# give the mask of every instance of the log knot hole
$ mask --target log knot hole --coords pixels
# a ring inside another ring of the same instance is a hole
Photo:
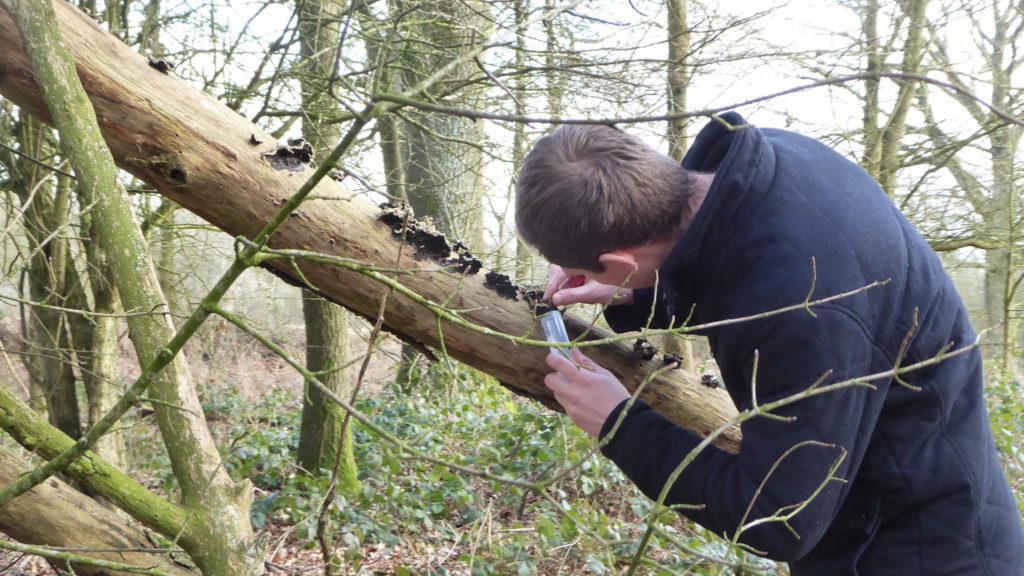
[[[188,171],[180,161],[178,155],[170,153],[154,155],[146,158],[127,157],[124,161],[127,165],[131,167],[141,168],[161,175],[166,183],[173,187],[180,187],[185,186],[188,182]]]

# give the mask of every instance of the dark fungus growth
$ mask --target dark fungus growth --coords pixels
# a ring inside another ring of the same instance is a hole
[[[286,170],[290,172],[296,172],[304,170],[306,165],[312,161],[313,157],[313,149],[310,143],[301,138],[297,138],[288,140],[286,145],[278,144],[274,152],[262,155],[275,170]]]
[[[645,338],[639,338],[634,342],[633,349],[633,358],[648,361],[656,355],[657,351]]]
[[[712,373],[706,373],[701,376],[700,381],[701,384],[710,388],[720,388],[720,383],[717,377]]]
[[[251,134],[250,136],[249,143],[252,145],[259,145],[263,143],[263,141],[258,139],[255,135],[256,134]]]
[[[674,353],[670,353],[664,355],[662,359],[662,364],[666,366],[674,364],[674,368],[677,369],[682,366],[682,359],[679,354]]]
[[[482,261],[472,255],[468,248],[463,242],[456,240],[452,243],[451,249],[457,256],[442,260],[441,264],[455,272],[466,274],[475,274],[480,271],[483,265]]]
[[[508,276],[494,271],[489,271],[485,276],[485,286],[497,292],[498,295],[504,298],[515,301],[518,300],[518,288],[511,280]]]
[[[306,141],[302,138],[287,139],[288,147],[290,147],[294,155],[303,163],[308,163],[312,161],[313,157],[313,149],[312,144]]]
[[[164,74],[168,74],[175,66],[173,63],[168,60],[164,59],[154,59],[147,57],[148,65]]]
[[[522,292],[522,297],[528,304],[533,305],[538,305],[544,301],[542,300],[544,291],[539,289],[524,289]]]
[[[549,312],[558,310],[558,308],[549,302],[543,300],[544,289],[521,287],[520,294],[529,307],[530,306],[535,316],[538,317]]]
[[[416,248],[415,257],[420,258],[428,258],[439,261],[443,261],[451,255],[452,251],[444,234],[436,230],[429,220],[417,221],[410,206],[403,202],[381,204],[382,211],[378,216],[378,220],[388,225],[394,236],[400,239],[404,237],[405,241]]]
[[[536,304],[533,309],[535,317],[538,317],[549,312],[556,311],[559,309],[554,306],[547,304],[541,304]]]

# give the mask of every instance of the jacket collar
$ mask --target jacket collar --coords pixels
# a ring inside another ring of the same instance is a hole
[[[743,230],[734,229],[733,222],[742,210],[740,206],[756,204],[770,187],[775,169],[775,155],[770,143],[760,130],[746,122],[738,113],[728,112],[711,120],[700,132],[682,162],[683,167],[692,171],[716,173],[705,198],[683,236],[663,263],[659,273],[658,297],[667,305],[667,310],[680,321],[690,313],[689,309],[696,301],[701,280],[705,277],[718,275],[718,266],[729,264],[708,257],[701,262],[706,247],[719,246],[730,237],[725,234],[744,234]]]

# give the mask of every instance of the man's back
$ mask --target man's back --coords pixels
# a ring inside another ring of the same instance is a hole
[[[958,295],[936,256],[863,171],[818,142],[784,131],[741,128],[731,131],[713,122],[698,138],[683,164],[691,170],[715,171],[715,184],[682,241],[664,265],[660,294],[638,294],[639,310],[610,312],[609,321],[618,329],[638,328],[648,316],[642,304],[656,302],[655,322],[685,317],[692,304],[695,324],[751,315],[802,302],[814,285],[812,300],[855,290],[878,280],[887,284],[807,311],[799,311],[706,331],[727,388],[740,409],[752,407],[754,374],[759,404],[802,393],[829,369],[832,383],[933,359],[942,352],[971,345],[975,338]],[[776,550],[779,541],[789,538],[778,520],[747,531],[743,541],[791,564],[794,574],[1024,574],[1024,542],[1013,498],[1000,469],[983,404],[980,354],[973,350],[901,376],[902,383],[888,378],[873,381],[874,390],[853,387],[806,399],[779,410],[795,420],[785,423],[758,417],[744,425],[744,445],[738,457],[708,456],[683,475],[673,496],[681,503],[706,504],[705,510],[687,514],[718,532],[733,533],[744,525],[815,497],[788,522],[802,538]],[[678,440],[660,433],[656,442],[635,424],[605,450],[648,493],[665,480],[641,461],[673,453]],[[833,462],[837,476],[849,482],[827,481]],[[740,499],[738,507],[715,492]],[[639,444],[643,454],[628,453]]]

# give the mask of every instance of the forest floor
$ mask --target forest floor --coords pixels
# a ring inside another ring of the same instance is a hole
[[[562,416],[511,394],[485,374],[449,363],[419,364],[415,381],[403,390],[394,384],[394,368],[401,346],[391,339],[374,354],[357,407],[378,426],[396,436],[402,445],[390,444],[362,425],[354,427],[354,450],[362,484],[358,492],[336,500],[325,517],[341,576],[386,575],[607,575],[624,573],[649,525],[651,505],[608,461],[593,454],[593,443]],[[235,478],[247,478],[255,485],[252,522],[270,541],[265,563],[267,575],[323,575],[324,562],[316,537],[318,516],[330,475],[311,475],[294,464],[301,410],[303,380],[283,362],[257,345],[214,324],[188,352],[206,417],[224,450],[225,466]],[[638,575],[713,574],[785,575],[785,568],[750,556],[671,513],[657,518]],[[125,420],[132,475],[152,490],[174,499],[177,490],[152,417],[132,412]],[[1020,438],[1024,406],[996,389],[990,402],[997,438]],[[0,551],[0,576],[58,575],[44,560]],[[490,479],[410,457],[407,447],[413,447],[439,460],[490,474]],[[300,333],[291,327],[278,335],[278,340],[301,359]],[[525,490],[492,477],[549,482],[542,494]],[[25,377],[17,363],[0,364],[0,382]],[[1011,479],[1019,493],[1024,474],[1010,461]],[[132,362],[122,361],[123,381],[135,378]],[[353,355],[366,350],[362,338],[354,338]]]

